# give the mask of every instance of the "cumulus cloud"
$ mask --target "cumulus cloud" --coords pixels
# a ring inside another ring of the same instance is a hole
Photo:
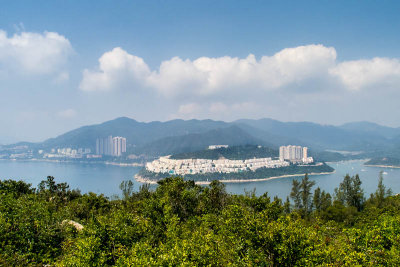
[[[21,32],[9,37],[5,31],[0,30],[0,69],[7,68],[7,71],[16,72],[21,72],[25,74],[38,75],[49,74],[59,72],[63,67],[66,62],[68,57],[73,51],[69,40],[60,34],[53,32],[36,33],[30,32]]]
[[[380,58],[374,58],[370,60],[361,60],[342,62],[330,70],[330,73],[334,76],[338,77],[343,84],[348,88],[352,90],[359,90],[362,88],[377,85],[391,86],[395,85],[400,86],[400,62],[398,59]]]
[[[323,88],[338,86],[345,89],[356,90],[373,85],[388,84],[400,85],[400,64],[398,59],[377,58],[365,60],[337,62],[337,54],[335,48],[315,44],[284,49],[271,56],[263,56],[258,59],[251,54],[245,58],[241,58],[225,56],[216,58],[202,57],[192,60],[176,57],[162,62],[157,70],[151,70],[142,58],[132,55],[120,48],[116,48],[100,57],[98,70],[84,70],[80,88],[87,91],[106,90],[113,90],[122,87],[131,87],[150,88],[165,96],[184,96],[203,97],[235,93],[268,92],[288,88],[299,90],[308,90],[310,84]]]
[[[118,47],[113,49],[113,50],[102,55],[99,60],[99,68],[97,71],[93,71],[86,69],[83,72],[83,79],[80,84],[80,88],[85,91],[107,91],[126,85],[128,86],[134,84],[142,84],[145,78],[151,74],[149,68],[142,58],[130,54]]]
[[[177,57],[162,62],[158,70],[151,71],[142,58],[130,54],[120,48],[116,48],[100,56],[98,70],[84,70],[80,88],[87,91],[118,89],[122,84],[133,83],[155,89],[165,95],[175,95],[185,93],[200,95],[210,95],[218,92],[248,88],[253,88],[269,90],[273,90],[286,85],[308,79],[327,71],[329,67],[333,65],[336,59],[336,52],[334,48],[320,45],[310,45],[284,49],[271,57],[265,56],[258,60],[252,55],[242,59],[228,56],[216,58],[202,57],[194,60],[184,59]]]

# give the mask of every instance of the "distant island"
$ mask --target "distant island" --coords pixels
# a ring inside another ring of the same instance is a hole
[[[199,183],[207,183],[213,180],[219,180],[223,182],[242,182],[259,181],[281,177],[292,176],[300,176],[306,173],[311,174],[323,174],[332,173],[335,169],[322,162],[314,162],[313,158],[307,155],[308,150],[306,147],[294,146],[281,146],[279,151],[266,147],[250,145],[229,147],[227,146],[212,146],[208,149],[187,153],[182,153],[174,155],[162,157],[147,164],[135,177],[138,180],[143,182],[154,183],[167,177],[179,175],[183,177],[187,180],[192,180]]]
[[[385,167],[396,168],[400,168],[400,159],[396,158],[388,157],[384,157],[380,158],[373,158],[363,164],[367,166],[380,167]]]

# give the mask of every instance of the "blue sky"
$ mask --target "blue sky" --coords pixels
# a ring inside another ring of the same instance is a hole
[[[390,126],[400,127],[398,101],[400,94],[400,33],[400,6],[397,1],[95,1],[3,1],[0,12],[0,144],[22,140],[39,141],[83,125],[97,123],[120,116],[126,116],[142,121],[199,118],[229,120],[267,117],[287,121],[311,121],[327,124],[339,124],[351,121],[367,120]]]

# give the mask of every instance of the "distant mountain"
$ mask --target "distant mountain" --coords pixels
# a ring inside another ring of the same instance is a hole
[[[271,133],[255,127],[251,126],[250,125],[245,123],[235,122],[234,124],[250,134],[256,138],[261,140],[269,144],[271,148],[279,148],[279,146],[286,145],[295,144],[305,146],[310,145],[298,139],[294,137],[289,137],[281,135],[271,134]]]
[[[282,122],[270,119],[261,119],[259,120],[238,120],[237,123],[247,124],[255,128],[257,128],[274,135],[289,138],[296,138],[301,142],[313,148],[320,149],[353,150],[369,150],[379,148],[388,145],[388,142],[387,138],[377,133],[374,133],[342,129],[344,128],[328,125],[323,125],[307,122]]]
[[[156,156],[163,155],[176,154],[186,152],[191,152],[205,149],[210,145],[223,144],[232,146],[233,145],[266,145],[271,146],[271,145],[261,140],[254,137],[239,127],[237,126],[230,126],[230,127],[211,130],[207,132],[194,134],[188,134],[180,136],[169,137],[163,138],[140,147],[134,148],[132,152],[136,154],[143,154]]]
[[[357,122],[347,123],[340,126],[339,127],[339,128],[354,132],[361,133],[379,135],[389,139],[391,139],[395,137],[400,135],[400,128],[393,128],[385,126],[382,126],[378,124],[364,121],[360,121],[362,122]]]
[[[232,122],[228,122],[208,120],[174,120],[163,122],[156,121],[152,122],[139,122],[133,119],[122,117],[99,124],[81,127],[54,138],[49,139],[41,143],[18,143],[27,145],[31,148],[38,149],[62,148],[66,147],[77,148],[81,147],[95,149],[95,143],[97,138],[109,136],[122,136],[127,138],[128,152],[138,154],[160,155],[194,151],[203,149],[209,145],[216,144],[241,145],[249,144],[262,145],[275,149],[282,145],[294,144],[311,147],[311,151],[318,152],[330,150],[364,151],[370,155],[376,152],[384,156],[386,151],[398,151],[400,147],[400,128],[393,128],[367,122],[348,123],[340,126],[324,125],[307,122],[282,122],[268,118],[256,120],[243,119]],[[326,154],[319,154],[327,158],[338,157],[330,153]],[[16,144],[2,147],[4,148],[15,146]]]
[[[226,122],[207,120],[191,120],[187,121],[181,120],[173,120],[166,122],[151,122],[147,123],[141,122],[125,117],[121,117],[114,120],[108,121],[101,124],[81,127],[54,138],[49,139],[42,143],[41,147],[45,148],[60,147],[86,147],[94,149],[96,139],[100,137],[105,137],[110,135],[115,136],[122,136],[127,138],[127,143],[135,146],[139,146],[162,138],[182,135],[196,133],[200,133],[214,129],[228,126]]]

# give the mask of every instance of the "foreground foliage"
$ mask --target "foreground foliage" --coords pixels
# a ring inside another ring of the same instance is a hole
[[[386,265],[395,266],[400,264],[400,196],[394,196],[383,186],[382,175],[376,193],[365,199],[358,176],[346,176],[333,196],[317,188],[312,191],[314,184],[306,177],[301,181],[294,180],[291,196],[292,203],[287,199],[284,204],[279,198],[272,199],[266,194],[257,197],[252,191],[242,195],[232,195],[227,193],[223,184],[215,180],[208,187],[202,187],[178,177],[163,179],[153,192],[145,185],[136,192],[132,191],[133,184],[129,182],[122,183],[123,200],[110,200],[102,195],[91,193],[81,195],[78,191],[69,189],[66,183],[57,184],[52,176],[42,182],[37,190],[24,182],[8,180],[0,181],[0,266],[41,266],[47,264],[51,266],[170,266],[178,265],[245,266],[269,266]],[[67,219],[83,226],[82,231],[71,223],[64,223]]]

